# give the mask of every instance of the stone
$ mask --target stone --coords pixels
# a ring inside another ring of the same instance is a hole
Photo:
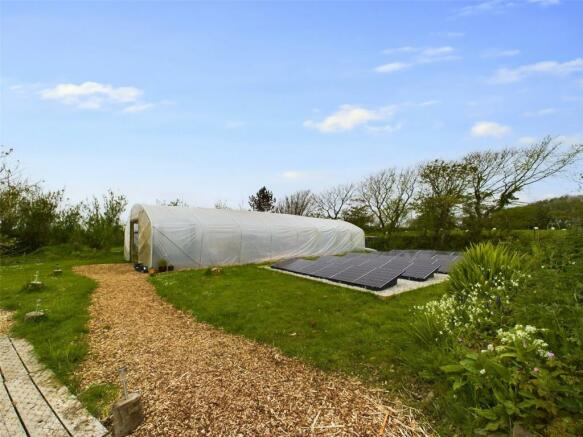
[[[33,311],[25,314],[24,320],[27,321],[36,321],[42,319],[46,316],[44,311]]]
[[[26,287],[26,289],[30,291],[34,291],[41,290],[44,286],[44,285],[41,281],[35,280],[30,282],[29,282]]]
[[[144,420],[144,415],[141,400],[141,394],[134,392],[128,395],[127,399],[121,399],[114,404],[112,408],[112,423],[113,427],[112,432],[113,437],[123,437],[134,431]]]

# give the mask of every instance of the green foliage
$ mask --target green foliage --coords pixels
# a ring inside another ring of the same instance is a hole
[[[491,226],[508,229],[531,229],[535,227],[542,229],[553,227],[558,229],[583,224],[583,196],[565,196],[560,197],[536,202],[526,205],[503,209],[493,214],[490,221]]]
[[[24,338],[32,344],[40,361],[53,371],[58,379],[67,385],[73,393],[79,393],[78,382],[73,374],[85,357],[88,349],[86,341],[87,325],[89,318],[88,309],[92,292],[96,286],[95,282],[85,277],[74,274],[71,269],[74,265],[110,262],[121,262],[123,259],[121,250],[97,252],[86,248],[74,248],[70,246],[50,246],[25,256],[11,257],[2,257],[0,268],[0,307],[15,312],[11,335]],[[32,292],[22,291],[23,285],[33,279],[37,271],[44,285],[42,289]],[[28,312],[36,310],[38,306],[45,311],[46,317],[34,323],[26,323],[23,316]],[[54,276],[52,273],[57,263],[63,271],[62,275]]]
[[[103,197],[102,201],[94,197],[91,202],[83,202],[76,205],[67,205],[64,200],[64,190],[45,190],[40,183],[32,183],[19,176],[18,166],[9,162],[8,158],[13,151],[0,151],[0,253],[11,255],[26,253],[50,244],[83,243],[95,248],[106,248],[121,244],[123,240],[123,229],[119,219],[127,204],[125,196],[114,194],[110,189]]]
[[[548,344],[538,337],[542,331],[530,325],[517,325],[507,331],[499,329],[496,340],[478,353],[469,353],[457,364],[447,365],[442,367],[452,384],[452,390],[475,405],[472,409],[482,432],[510,431],[515,423],[520,423],[523,427],[540,432],[559,423],[572,425],[565,429],[570,434],[575,435],[578,427],[572,418],[580,415],[583,408],[583,389],[581,378],[574,366],[560,360],[552,351],[548,350]],[[572,419],[566,422],[565,418]]]
[[[104,383],[102,384],[94,384],[86,388],[83,392],[79,394],[78,398],[92,415],[103,421],[109,416],[109,408],[118,397],[119,391],[119,387],[112,384]]]
[[[472,289],[478,287],[481,293],[486,293],[490,287],[487,287],[488,283],[492,285],[497,281],[506,284],[521,277],[524,266],[524,261],[522,257],[505,246],[501,245],[495,245],[489,242],[471,245],[464,253],[462,260],[456,263],[449,275],[449,288],[453,295],[460,301],[464,301]]]
[[[468,168],[467,164],[453,161],[434,160],[422,166],[419,175],[421,186],[416,199],[416,210],[418,214],[415,220],[416,226],[426,230],[431,234],[434,242],[443,240],[445,234],[456,226],[456,214],[457,210],[466,198],[466,193]]]
[[[273,195],[273,193],[264,186],[259,189],[257,193],[249,197],[249,205],[253,211],[269,212],[273,210],[276,203],[276,199]]]
[[[437,372],[433,361],[421,365],[421,372],[444,390],[436,408],[443,412],[447,403],[447,416],[467,433],[510,433],[515,424],[543,435],[582,435],[583,424],[583,313],[583,231],[573,230],[545,242],[534,241],[528,255],[518,256],[502,246],[485,245],[472,247],[465,260],[456,266],[452,275],[450,294],[421,306],[412,324],[411,339],[424,346],[422,355],[427,359],[433,354],[447,355],[446,364]],[[470,418],[454,414],[459,409],[453,404],[463,405],[475,414]],[[441,385],[445,379],[449,385]]]
[[[90,203],[82,205],[85,211],[84,229],[85,227],[85,239],[88,245],[100,249],[109,248],[123,241],[123,234],[124,230],[120,218],[127,205],[127,198],[123,195],[116,195],[111,189],[103,197],[101,203],[98,198],[94,197]]]
[[[373,222],[373,218],[368,209],[365,205],[353,205],[342,212],[342,219],[347,222],[354,224],[362,229],[366,230],[370,228]]]

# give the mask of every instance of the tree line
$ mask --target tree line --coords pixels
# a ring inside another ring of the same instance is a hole
[[[496,222],[493,218],[508,206],[516,202],[518,194],[526,187],[565,171],[577,161],[583,152],[583,145],[564,147],[549,136],[528,147],[473,152],[457,160],[434,160],[409,168],[386,168],[368,176],[358,183],[340,184],[318,193],[302,190],[286,195],[278,201],[270,190],[264,187],[248,198],[251,210],[346,220],[368,231],[378,232],[389,237],[396,231],[404,227],[421,230],[434,243],[441,241],[455,228],[466,229],[472,237],[480,236],[483,230]],[[109,190],[102,197],[96,197],[77,203],[71,203],[65,196],[64,190],[46,190],[42,184],[23,177],[18,162],[12,159],[13,149],[1,148],[0,153],[0,254],[14,254],[28,252],[49,244],[76,243],[96,248],[106,248],[121,244],[123,240],[123,223],[121,217],[127,206],[127,197]],[[187,206],[182,199],[178,198],[169,202],[157,202],[171,206]],[[215,208],[228,208],[224,202],[217,202]]]
[[[462,228],[475,237],[481,236],[483,230],[491,226],[493,215],[516,202],[519,194],[524,188],[565,171],[578,160],[583,152],[583,145],[564,146],[549,136],[528,147],[472,152],[457,160],[436,159],[411,168],[387,168],[370,175],[359,182],[338,185],[319,193],[303,190],[291,194],[278,201],[265,186],[249,198],[249,206],[255,211],[266,211],[345,220],[367,229],[375,229],[388,236],[404,226],[414,229],[420,229],[434,241],[445,238],[454,228]]]
[[[123,240],[123,227],[121,216],[127,205],[126,197],[109,190],[100,198],[94,197],[86,201],[72,204],[65,197],[64,190],[45,190],[41,182],[29,180],[23,176],[18,163],[11,160],[14,150],[10,149],[0,149],[0,254],[19,254],[29,252],[49,244],[76,243],[99,249],[111,247],[120,244]]]

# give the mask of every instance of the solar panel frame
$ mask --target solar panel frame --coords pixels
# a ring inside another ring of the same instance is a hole
[[[378,268],[357,279],[352,283],[362,286],[366,288],[379,291],[395,285],[401,272],[397,270]]]
[[[330,277],[331,280],[339,282],[350,283],[354,283],[355,280],[371,272],[374,268],[358,266],[352,266]]]
[[[312,264],[305,267],[303,270],[305,274],[312,275],[316,273],[316,272],[329,265],[334,264],[335,261],[330,259],[325,259],[321,258],[319,259],[314,261],[310,261]]]
[[[406,268],[400,275],[401,278],[409,280],[418,281],[424,281],[433,277],[435,273],[439,268],[437,265],[425,263],[414,263]]]

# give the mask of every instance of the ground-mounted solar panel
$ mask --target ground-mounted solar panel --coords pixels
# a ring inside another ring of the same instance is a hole
[[[321,277],[319,278],[329,279],[333,276],[352,266],[353,265],[345,260],[341,260],[343,261],[338,261],[323,268],[314,273],[314,276]]]
[[[351,266],[338,273],[334,275],[329,277],[330,280],[348,283],[354,283],[354,281],[375,269],[370,267],[355,266]]]
[[[402,271],[384,268],[377,268],[355,280],[353,283],[373,290],[382,290],[397,284],[397,280]]]
[[[414,259],[419,260],[427,260],[431,259],[435,257],[435,254],[432,252],[434,251],[421,251],[416,254],[415,253]]]
[[[441,273],[448,274],[451,270],[454,264],[459,260],[459,256],[437,256],[434,262],[434,263],[439,265],[439,267],[438,272]]]
[[[412,280],[417,281],[424,281],[434,276],[440,267],[432,263],[422,262],[416,262],[407,267],[401,274],[400,277],[404,279]]]
[[[413,263],[409,258],[405,258],[397,257],[392,259],[387,263],[382,267],[384,267],[396,270],[400,270],[402,271],[404,270]]]
[[[364,267],[378,268],[381,267],[389,262],[390,262],[391,258],[376,256],[378,257],[374,257],[366,259],[366,258],[361,262],[357,265]]]
[[[285,270],[295,262],[298,260],[294,258],[290,259],[289,259],[282,261],[280,261],[272,265],[271,267],[276,269]]]
[[[271,267],[291,272],[367,288],[374,290],[381,290],[396,284],[397,277],[418,281],[424,281],[430,278],[437,272],[448,273],[455,262],[462,257],[458,252],[444,252],[429,250],[393,250],[385,252],[363,253],[350,253],[343,256],[323,256],[314,260],[299,258],[287,260],[276,263]]]
[[[296,259],[295,262],[287,266],[285,269],[286,270],[291,272],[304,274],[304,270],[309,267],[311,266],[312,261],[307,260],[303,259]]]
[[[335,263],[336,260],[326,257],[326,258],[322,257],[317,260],[309,262],[312,263],[302,268],[303,273],[311,275],[324,268]]]

